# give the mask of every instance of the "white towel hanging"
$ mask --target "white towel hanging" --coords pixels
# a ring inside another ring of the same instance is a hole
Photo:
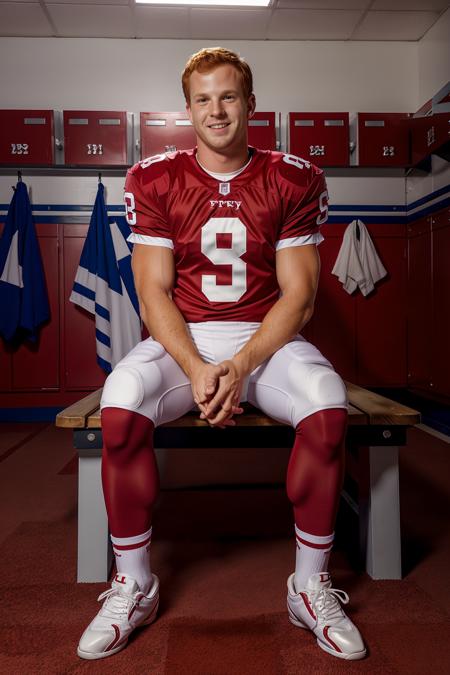
[[[332,273],[337,276],[346,291],[351,294],[359,287],[365,297],[372,291],[379,280],[386,276],[387,272],[380,259],[366,227],[361,220],[357,219],[349,224],[345,231],[343,239]]]

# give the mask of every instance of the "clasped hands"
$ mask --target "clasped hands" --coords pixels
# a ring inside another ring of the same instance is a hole
[[[240,405],[240,398],[244,380],[246,376],[235,360],[224,360],[218,364],[210,364],[202,363],[197,366],[191,374],[191,385],[195,402],[200,410],[200,418],[206,420],[210,426],[224,428],[228,426],[235,426],[236,422],[232,419],[233,415],[242,413],[243,409]]]

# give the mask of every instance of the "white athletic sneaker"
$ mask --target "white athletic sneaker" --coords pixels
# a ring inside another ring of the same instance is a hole
[[[350,598],[344,591],[332,588],[330,574],[326,572],[311,574],[305,588],[297,592],[294,586],[294,573],[289,577],[287,583],[288,589],[287,604],[290,622],[299,627],[310,629],[317,636],[317,644],[325,651],[339,658],[350,660],[362,659],[366,654],[366,649],[359,631],[343,611],[340,602],[347,604]]]
[[[147,596],[141,592],[137,583],[131,576],[123,573],[117,573],[110,589],[100,594],[98,601],[104,600],[103,606],[84,632],[80,640],[77,651],[78,656],[85,659],[98,659],[107,657],[116,653],[126,646],[130,634],[137,627],[150,624],[155,620],[159,602],[159,579],[153,574],[153,584]]]

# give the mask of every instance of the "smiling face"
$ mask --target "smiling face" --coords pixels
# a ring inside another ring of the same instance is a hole
[[[190,98],[186,108],[197,136],[198,153],[199,159],[210,170],[233,170],[230,164],[238,163],[247,157],[247,123],[255,108],[255,99],[253,93],[247,98],[243,91],[241,75],[236,68],[228,64],[222,64],[207,72],[194,71],[190,76],[189,85]],[[215,168],[218,164],[221,168]]]

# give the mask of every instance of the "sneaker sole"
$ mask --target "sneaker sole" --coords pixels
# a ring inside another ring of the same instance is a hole
[[[320,648],[329,654],[341,659],[348,660],[358,660],[363,659],[366,655],[366,650],[364,649],[363,651],[346,654],[342,652],[337,652],[331,648],[325,645],[317,638],[317,643]]]
[[[113,655],[117,653],[126,647],[128,643],[128,637],[124,642],[113,649],[106,652],[93,653],[91,652],[86,652],[77,647],[77,654],[80,658],[88,660],[94,660],[106,658]],[[159,600],[147,619],[137,626],[136,626],[134,630],[144,627],[149,625],[155,621],[159,605]]]

